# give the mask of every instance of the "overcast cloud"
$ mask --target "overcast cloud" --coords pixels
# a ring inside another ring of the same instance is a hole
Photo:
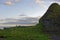
[[[1,29],[5,27],[13,26],[17,26],[15,25],[20,26],[18,25],[23,26],[29,26],[34,25],[38,23],[38,19],[40,19],[36,17],[32,17],[22,16],[22,18],[18,19],[9,18],[3,19],[0,20],[0,27]]]
[[[1,24],[34,24],[38,23],[38,18],[29,17],[25,17],[21,19],[10,19],[12,18],[8,19],[10,18],[4,19],[3,20],[2,22],[4,23],[0,23]],[[0,21],[1,21],[1,20],[0,19]],[[4,21],[6,22],[3,22]]]

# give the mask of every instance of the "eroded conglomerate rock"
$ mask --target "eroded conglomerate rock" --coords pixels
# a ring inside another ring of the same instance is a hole
[[[53,33],[57,34],[55,33],[60,33],[60,5],[56,3],[53,3],[48,9],[47,11],[42,17],[39,21],[39,23],[42,23],[43,25],[44,31],[47,32]]]

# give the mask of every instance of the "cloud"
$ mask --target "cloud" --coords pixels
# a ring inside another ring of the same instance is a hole
[[[39,4],[41,6],[45,6],[45,3],[50,2],[60,2],[60,0],[35,0],[35,3]]]
[[[44,7],[44,1],[42,0],[35,0],[35,3],[39,4],[39,5]]]
[[[22,1],[24,0],[4,0],[6,1],[2,2],[2,4],[7,5],[13,5]],[[35,0],[35,3],[40,4],[38,5],[44,6],[45,3],[43,2],[49,1],[47,2],[51,2],[55,1],[60,2],[60,0]]]
[[[12,27],[13,25],[13,27],[17,25],[25,26],[29,26],[34,25],[38,23],[38,19],[40,18],[36,17],[30,17],[26,15],[23,13],[20,15],[19,14],[19,18],[15,19],[17,18],[10,18],[0,19],[0,28],[10,27],[11,26]]]
[[[0,24],[1,26],[6,25],[6,26],[9,25],[34,25],[38,23],[38,18],[34,17],[26,17],[19,19],[15,19],[9,18],[0,20],[1,22],[2,20],[2,24],[0,21]],[[5,22],[4,23],[4,21],[5,21]]]
[[[26,16],[23,12],[22,14],[18,16],[22,17],[26,17],[27,15]]]
[[[13,5],[14,3],[10,1],[8,1],[3,4],[7,5]]]
[[[11,5],[15,5],[17,3],[21,2],[21,0],[5,0],[4,2],[0,2],[2,4],[10,6]]]
[[[19,19],[9,18],[5,18],[7,19],[0,19],[0,24],[8,22],[15,22]]]

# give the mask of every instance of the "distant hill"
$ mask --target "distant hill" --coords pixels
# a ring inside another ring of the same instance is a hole
[[[39,21],[39,24],[42,23],[44,31],[47,32],[54,33],[52,34],[60,33],[60,5],[56,3],[55,3],[51,4],[51,5],[48,9],[47,11],[42,17]]]

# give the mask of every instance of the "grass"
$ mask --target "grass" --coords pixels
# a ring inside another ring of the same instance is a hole
[[[42,29],[42,28],[41,24],[40,26],[36,26],[24,27],[19,27],[21,26],[18,27],[6,28],[4,30],[0,30],[0,36],[5,36],[6,37],[5,40],[48,40],[48,36],[47,35],[43,33],[41,29]]]

